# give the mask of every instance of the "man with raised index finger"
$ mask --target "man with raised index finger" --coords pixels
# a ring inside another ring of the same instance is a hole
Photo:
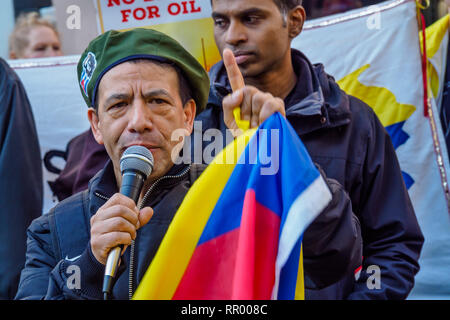
[[[301,33],[306,16],[301,0],[211,0],[215,40],[223,59],[210,70],[211,87],[207,108],[195,119],[202,122],[202,132],[212,128],[220,129],[225,137],[228,129],[235,135],[239,133],[233,111],[239,105],[241,119],[249,121],[251,127],[256,127],[275,112],[280,112],[292,125],[305,145],[312,159],[326,180],[333,195],[333,200],[306,231],[303,240],[306,299],[406,299],[414,284],[414,276],[419,271],[418,259],[423,243],[423,237],[407,192],[391,140],[372,110],[361,101],[344,93],[325,71],[322,64],[312,65],[306,56],[299,51],[291,48],[291,41]],[[353,274],[360,269],[362,259],[362,269],[359,278]],[[203,150],[209,144],[203,141]]]

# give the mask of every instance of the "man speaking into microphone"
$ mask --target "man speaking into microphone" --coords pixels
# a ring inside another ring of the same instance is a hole
[[[136,29],[126,32],[109,31],[93,40],[82,55],[77,67],[80,89],[88,107],[87,115],[96,141],[104,145],[110,158],[109,162],[90,182],[88,190],[77,194],[60,203],[47,214],[35,220],[29,228],[26,262],[15,299],[127,299],[131,297],[153,258],[172,219],[189,188],[204,168],[204,165],[176,164],[172,154],[181,141],[173,141],[172,132],[181,129],[188,134],[192,132],[195,115],[206,106],[209,88],[208,75],[201,65],[177,42],[164,34],[148,29]],[[150,165],[140,177],[138,169],[135,177],[132,169],[126,174],[120,159],[142,160]],[[119,251],[117,265],[108,266],[115,270],[111,283],[106,283],[107,288],[104,297],[103,284],[107,262],[109,253]],[[130,190],[129,184],[140,179],[144,181],[131,193],[122,190]],[[140,147],[152,154],[126,153],[136,147]]]

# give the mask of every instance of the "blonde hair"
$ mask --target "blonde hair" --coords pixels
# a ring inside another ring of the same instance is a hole
[[[29,45],[29,41],[28,36],[30,32],[34,27],[39,26],[44,26],[49,28],[53,30],[58,38],[60,38],[59,34],[55,26],[49,21],[41,17],[38,12],[31,12],[22,14],[18,17],[14,28],[9,38],[9,53],[13,52],[19,56],[23,53],[24,49]]]

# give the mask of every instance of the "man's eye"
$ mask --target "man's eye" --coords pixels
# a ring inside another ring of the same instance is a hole
[[[215,26],[219,27],[223,27],[227,24],[226,23],[225,19],[221,18],[218,18],[214,19],[214,22]]]
[[[127,105],[126,104],[125,102],[121,102],[114,104],[108,109],[118,109],[123,107]]]
[[[260,17],[258,16],[247,16],[243,19],[245,23],[252,24],[257,23],[260,19]]]
[[[165,100],[157,98],[153,98],[155,99],[151,99],[150,102],[152,104],[166,104],[167,102]]]

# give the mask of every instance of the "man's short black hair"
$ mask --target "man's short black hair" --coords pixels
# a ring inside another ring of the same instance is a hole
[[[290,10],[296,7],[297,6],[302,5],[302,0],[273,0],[280,10],[282,14],[286,14]]]
[[[296,7],[297,6],[302,5],[302,0],[273,0],[275,4],[276,4],[284,18],[285,19],[286,14],[292,9]],[[211,4],[212,6],[212,0],[210,0]]]

